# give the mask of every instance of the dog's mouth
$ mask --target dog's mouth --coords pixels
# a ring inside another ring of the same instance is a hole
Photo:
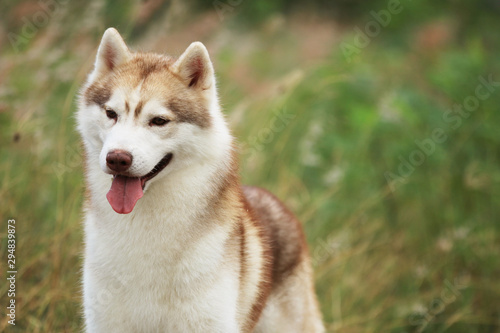
[[[128,214],[133,210],[137,201],[142,197],[146,182],[152,179],[160,173],[170,162],[172,160],[173,154],[169,153],[157,163],[153,169],[147,174],[141,177],[133,177],[117,174],[113,176],[112,184],[110,189],[106,196],[108,201],[115,212],[122,214]]]
[[[150,180],[160,173],[170,162],[174,154],[170,153],[169,153],[161,160],[155,166],[149,173],[142,177],[140,177],[142,189],[144,189],[146,182]]]

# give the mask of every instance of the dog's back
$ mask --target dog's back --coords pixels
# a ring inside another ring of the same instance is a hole
[[[301,224],[291,212],[273,194],[266,190],[258,187],[244,186],[243,193],[248,204],[250,212],[263,228],[271,252],[272,270],[271,277],[272,281],[270,294],[261,316],[255,328],[255,332],[323,332],[323,326],[314,291],[314,286],[307,245]]]

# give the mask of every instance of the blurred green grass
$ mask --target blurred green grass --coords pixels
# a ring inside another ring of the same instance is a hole
[[[5,317],[0,318],[0,330],[10,332],[75,332],[81,328],[79,283],[82,251],[81,208],[84,195],[81,145],[74,129],[75,94],[90,67],[103,28],[113,25],[122,31],[133,48],[180,52],[195,38],[208,44],[217,70],[221,101],[241,148],[241,170],[245,183],[267,187],[285,201],[304,223],[315,267],[318,293],[329,332],[454,332],[475,333],[500,331],[500,239],[499,235],[500,191],[500,95],[497,89],[455,127],[443,118],[446,112],[475,94],[481,76],[500,81],[498,8],[491,0],[478,2],[412,2],[352,58],[346,58],[340,43],[354,43],[356,26],[362,28],[374,18],[368,13],[388,8],[383,1],[334,6],[335,18],[349,12],[341,23],[317,14],[296,13],[302,2],[278,2],[270,7],[244,2],[221,20],[209,5],[192,16],[192,7],[174,2],[114,2],[92,1],[87,4],[66,3],[17,53],[8,42],[8,32],[22,33],[22,17],[31,17],[40,9],[36,2],[4,2],[0,66],[0,189],[2,225],[0,232],[2,261],[6,263],[6,219],[17,219],[17,252],[18,264],[17,325],[10,328]],[[399,174],[400,163],[422,150],[415,142],[428,141],[437,127],[448,136],[425,159],[403,182],[388,183],[386,173]],[[310,55],[308,40],[317,38],[318,22],[336,31],[320,56]],[[7,304],[7,284],[0,284],[0,304]],[[175,36],[169,45],[158,45],[170,34]],[[198,27],[209,27],[210,37]],[[244,15],[251,18],[240,24]]]

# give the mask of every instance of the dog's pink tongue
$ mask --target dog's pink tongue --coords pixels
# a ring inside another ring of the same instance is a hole
[[[135,206],[136,202],[143,196],[143,191],[141,182],[140,178],[135,178],[118,175],[113,179],[111,187],[109,191],[106,196],[108,201],[112,207],[114,211],[120,214],[127,214],[131,212]]]

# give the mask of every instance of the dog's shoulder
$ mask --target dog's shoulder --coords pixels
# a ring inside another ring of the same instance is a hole
[[[275,287],[288,276],[307,254],[307,245],[301,224],[289,209],[275,196],[270,192],[262,188],[250,186],[242,186],[244,196],[254,216],[262,227],[270,243],[272,249],[273,265],[272,276],[273,286]]]

